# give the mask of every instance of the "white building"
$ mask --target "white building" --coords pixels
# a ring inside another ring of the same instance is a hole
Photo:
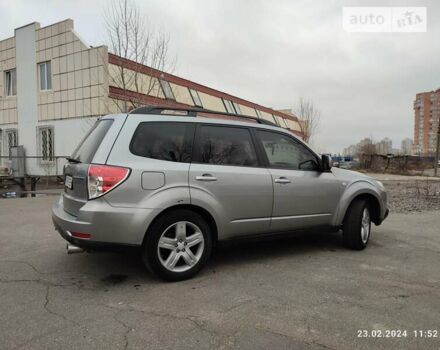
[[[413,145],[413,140],[409,138],[406,138],[401,141],[401,153],[404,155],[412,155]]]

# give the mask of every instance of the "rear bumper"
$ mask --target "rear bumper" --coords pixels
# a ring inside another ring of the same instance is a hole
[[[52,220],[55,228],[65,240],[80,247],[93,249],[117,246],[141,246],[146,231],[150,223],[158,213],[158,210],[152,209],[124,208],[112,207],[102,198],[88,202],[80,209],[77,217],[65,212],[63,204],[63,196],[61,196],[59,201],[52,208]],[[73,232],[87,233],[91,235],[91,239],[82,239],[71,236]]]

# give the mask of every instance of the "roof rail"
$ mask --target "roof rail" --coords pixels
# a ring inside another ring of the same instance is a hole
[[[272,122],[252,116],[225,112],[216,111],[202,108],[186,107],[178,107],[162,105],[163,106],[149,106],[147,105],[136,108],[129,112],[129,114],[152,114],[179,115],[196,117],[198,113],[203,113],[228,116],[252,120],[260,124],[264,124],[274,126],[279,126]],[[177,112],[183,112],[181,113],[172,113],[172,111]]]

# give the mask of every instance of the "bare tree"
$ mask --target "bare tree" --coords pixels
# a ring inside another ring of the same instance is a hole
[[[315,106],[311,99],[307,99],[300,97],[298,101],[297,105],[295,109],[295,113],[299,119],[299,123],[302,134],[303,133],[305,142],[309,142],[315,134],[319,126],[320,122],[320,112]]]
[[[159,92],[159,82],[157,78],[153,78],[151,73],[155,70],[164,71],[169,71],[174,67],[175,61],[170,59],[169,54],[169,37],[163,33],[154,29],[148,21],[145,15],[141,14],[139,7],[133,0],[113,0],[105,9],[104,16],[107,34],[107,38],[109,51],[118,56],[135,62],[135,66],[131,65],[129,68],[125,61],[121,59],[121,64],[117,66],[117,72],[112,72],[109,76],[109,83],[119,87],[126,91],[128,90],[147,95],[157,96]],[[124,103],[123,109],[125,113],[130,107],[136,107],[142,104],[139,98],[133,97]],[[143,73],[138,72],[142,66]]]
[[[365,169],[371,169],[374,165],[374,161],[373,160],[376,153],[376,146],[371,136],[370,138],[366,138],[361,141],[358,145],[357,153],[360,160],[361,167]]]

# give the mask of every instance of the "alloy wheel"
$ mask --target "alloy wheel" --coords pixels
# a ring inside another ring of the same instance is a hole
[[[203,255],[204,247],[204,237],[202,232],[199,227],[192,223],[187,221],[179,221],[169,226],[161,235],[158,242],[157,251],[160,263],[168,270],[174,272],[183,272],[189,270],[197,264]]]
[[[371,226],[371,222],[370,215],[368,208],[364,208],[362,215],[361,224],[361,238],[363,243],[366,244],[369,238]]]

